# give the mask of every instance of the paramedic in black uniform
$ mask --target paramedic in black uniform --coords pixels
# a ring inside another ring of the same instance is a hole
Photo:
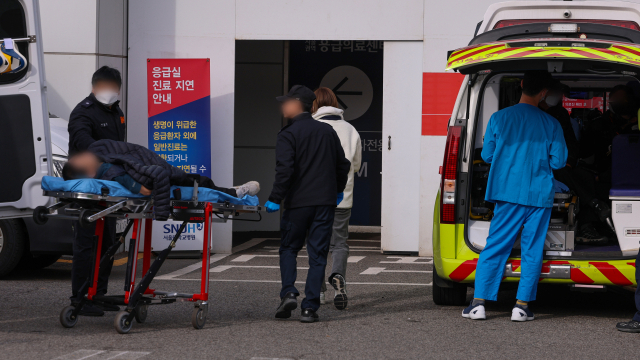
[[[69,136],[69,156],[85,150],[95,141],[105,139],[124,141],[126,133],[125,119],[118,100],[122,83],[120,72],[116,69],[104,66],[94,73],[92,79],[92,93],[79,103],[71,113],[68,126]],[[77,221],[74,226],[73,260],[72,267],[72,291],[71,302],[76,303],[80,301],[78,292],[84,283],[89,279],[92,268],[92,250],[95,225],[82,228]],[[116,232],[116,218],[105,218],[102,248],[103,253],[115,242]],[[79,315],[92,316],[103,316],[105,311],[118,311],[120,307],[113,305],[104,305],[96,306],[86,303],[81,310]],[[103,294],[107,292],[108,279],[112,265],[112,260],[103,271],[98,280],[97,294]]]
[[[276,312],[276,318],[290,318],[292,310],[297,309],[297,297],[299,293],[295,286],[297,263],[296,258],[306,241],[309,265],[305,289],[305,298],[302,302],[300,322],[313,322],[318,321],[317,311],[320,305],[320,295],[322,283],[325,277],[325,271],[332,233],[335,208],[342,200],[351,164],[346,158],[338,136],[330,125],[316,120],[309,114],[316,95],[308,88],[300,85],[294,85],[288,94],[277,98],[282,104],[282,114],[290,122],[278,133],[276,147],[276,173],[273,189],[265,206],[268,212],[277,212],[280,208],[280,203],[284,200],[285,209],[281,222],[280,266],[282,285],[280,295],[281,303]]]

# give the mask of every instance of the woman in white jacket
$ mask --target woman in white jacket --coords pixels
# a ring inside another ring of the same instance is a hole
[[[314,119],[331,125],[338,135],[346,157],[351,163],[351,169],[349,173],[343,199],[337,207],[335,213],[330,249],[333,260],[332,271],[329,281],[335,289],[334,306],[339,310],[345,309],[347,305],[346,283],[345,279],[346,275],[347,260],[349,255],[349,248],[347,243],[349,222],[353,200],[354,175],[361,167],[361,139],[356,129],[343,118],[343,110],[338,108],[338,102],[335,94],[329,88],[321,87],[315,91],[316,99],[313,104],[312,111]],[[326,284],[323,280],[321,296],[321,304],[325,303]]]

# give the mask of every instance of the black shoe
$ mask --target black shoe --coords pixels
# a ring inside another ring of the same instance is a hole
[[[97,317],[102,316],[104,315],[104,311],[93,304],[89,303],[85,303],[82,307],[78,315],[85,316],[93,316]],[[77,304],[73,304],[71,305],[77,306]]]
[[[603,245],[608,243],[608,238],[602,235],[597,231],[593,225],[589,224],[581,228],[576,239],[576,243],[580,244],[589,245]]]
[[[616,329],[623,332],[638,333],[640,333],[640,322],[633,320],[632,320],[628,322],[621,322],[616,325]]]
[[[291,317],[291,311],[297,309],[297,295],[292,292],[288,292],[283,299],[282,297],[281,303],[278,308],[275,315],[276,318],[282,318],[282,319]]]
[[[336,309],[341,310],[346,309],[348,302],[346,291],[346,282],[343,276],[339,274],[334,274],[331,279],[331,284],[335,290],[334,301],[334,305]]]
[[[303,309],[301,313],[301,316],[300,321],[304,323],[311,323],[319,321],[319,317],[315,311],[311,309]]]
[[[97,305],[95,306],[104,311],[120,311],[120,307],[116,305],[112,304],[104,303],[100,303],[102,304],[95,304]]]

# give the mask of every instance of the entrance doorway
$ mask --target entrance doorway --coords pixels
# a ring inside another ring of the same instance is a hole
[[[283,123],[275,97],[287,92],[290,87],[296,84],[302,84],[314,90],[321,86],[328,87],[336,93],[341,107],[345,110],[344,116],[358,131],[361,137],[363,154],[362,167],[355,177],[354,200],[350,225],[355,226],[379,227],[381,223],[382,122],[383,86],[383,41],[344,41],[298,40],[286,41],[264,40],[236,40],[234,183],[238,184],[254,179],[262,183],[260,197],[264,202],[271,190],[274,177],[276,136]],[[278,231],[280,215],[276,214],[264,214],[262,222],[234,222],[234,231]]]

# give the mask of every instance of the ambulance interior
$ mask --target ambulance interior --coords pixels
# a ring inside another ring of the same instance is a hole
[[[557,188],[551,220],[545,243],[545,258],[605,258],[609,259],[634,257],[638,250],[640,235],[639,201],[625,202],[623,206],[609,199],[610,184],[597,182],[594,196],[606,202],[612,210],[612,216],[606,221],[597,221],[597,231],[607,239],[596,244],[577,241],[581,219],[586,217],[580,212],[591,211],[588,207],[581,203],[576,191]],[[471,182],[469,192],[469,212],[466,237],[468,244],[477,250],[484,249],[489,231],[494,204],[484,201],[490,166],[483,161],[481,155],[484,135],[489,119],[494,112],[518,103],[521,95],[520,83],[523,73],[510,73],[491,76],[482,89],[475,125],[470,125],[469,133],[470,145],[469,178]],[[623,75],[589,75],[553,74],[565,87],[562,105],[570,114],[573,128],[581,150],[581,156],[577,167],[581,169],[581,175],[597,178],[597,172],[593,169],[594,157],[581,157],[590,144],[584,140],[584,126],[608,110],[608,93],[615,85],[640,85],[635,77]],[[637,135],[628,135],[633,154],[624,153],[625,161],[622,169],[620,163],[614,163],[612,173],[620,173],[632,168],[640,169],[640,159]],[[616,148],[615,139],[612,156],[616,159],[616,150],[623,153],[629,150],[624,147]],[[519,256],[519,238],[514,245],[513,256]]]

